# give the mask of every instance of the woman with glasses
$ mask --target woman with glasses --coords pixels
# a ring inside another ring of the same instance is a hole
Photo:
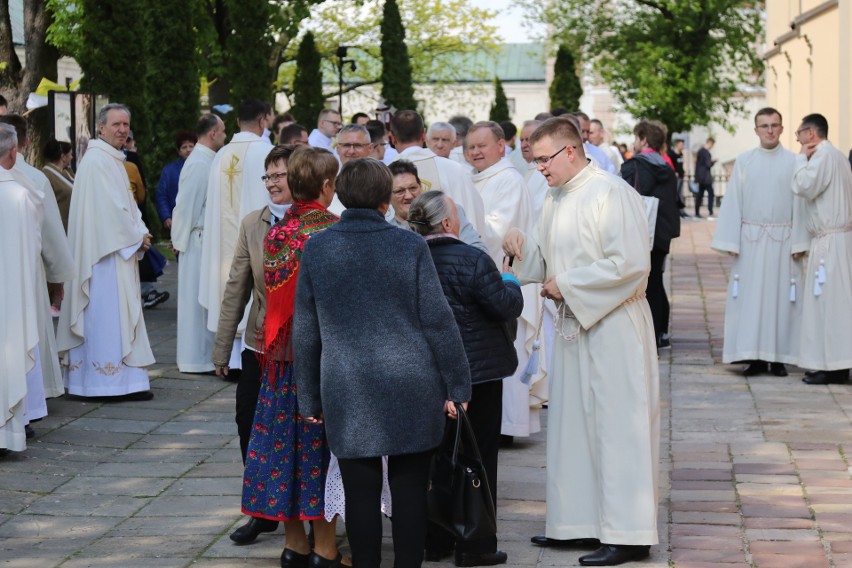
[[[497,470],[502,411],[503,379],[514,374],[518,366],[518,359],[509,325],[519,317],[523,309],[523,296],[520,285],[508,264],[508,259],[504,260],[502,277],[489,254],[459,241],[459,222],[454,201],[441,191],[432,191],[415,198],[408,209],[408,222],[412,229],[425,238],[440,279],[443,291],[452,310],[463,341],[471,373],[472,393],[468,412],[486,472],[491,495],[496,507]],[[455,544],[455,565],[460,566],[479,566],[503,564],[507,559],[506,553],[497,549],[497,536],[479,541],[453,542],[452,536],[436,526],[431,526],[426,549],[426,561],[440,561],[451,553]]]
[[[394,567],[403,568],[419,567],[423,560],[427,526],[426,495],[431,455],[442,439],[446,413],[455,415],[454,402],[466,402],[470,395],[470,376],[463,344],[425,243],[419,236],[389,225],[384,219],[390,203],[393,178],[387,167],[372,158],[355,159],[343,166],[337,181],[337,193],[345,209],[339,222],[307,243],[302,259],[296,294],[293,347],[300,410],[307,423],[325,423],[329,446],[338,459],[344,487],[347,531],[355,567],[373,568],[381,564],[382,524],[380,497],[382,486],[382,456],[388,456],[388,477],[393,505]]]

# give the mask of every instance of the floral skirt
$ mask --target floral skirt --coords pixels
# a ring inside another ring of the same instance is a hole
[[[266,371],[263,376],[247,453],[243,482],[242,509],[245,514],[272,520],[308,520],[323,519],[325,480],[330,458],[324,427],[303,422],[298,412],[297,395],[292,365],[276,366],[276,375],[273,386]]]

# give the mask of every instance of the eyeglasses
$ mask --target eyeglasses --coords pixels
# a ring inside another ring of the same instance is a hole
[[[371,145],[370,143],[339,143],[338,148],[345,150],[358,150],[362,149]]]
[[[570,147],[566,145],[559,150],[553,154],[547,157],[543,157],[535,158],[531,161],[537,166],[547,166],[551,161],[568,147]],[[574,149],[576,149],[576,146],[570,146]]]
[[[281,173],[276,173],[269,175],[265,175],[261,177],[262,182],[265,184],[271,183],[276,184],[281,180],[287,178],[289,172],[279,172]]]
[[[326,119],[323,119],[324,122],[332,123],[331,124],[336,127],[341,127],[343,122],[330,120]]]
[[[408,193],[415,195],[419,193],[421,189],[420,184],[411,186],[399,188],[392,190],[392,194],[396,197],[404,197]]]
[[[813,129],[813,127],[809,126],[807,127],[803,127],[795,131],[795,134],[796,138],[799,138],[801,134],[802,133]]]
[[[774,130],[780,129],[783,125],[779,123],[773,123],[771,124],[765,124],[757,125],[756,128],[766,131],[771,129]]]

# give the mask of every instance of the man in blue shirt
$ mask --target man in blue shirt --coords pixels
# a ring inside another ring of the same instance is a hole
[[[172,212],[175,206],[178,189],[178,183],[181,171],[186,159],[192,151],[197,141],[197,135],[191,131],[179,131],[175,137],[175,147],[179,158],[164,167],[159,179],[155,199],[156,208],[164,229],[170,231],[172,223]]]

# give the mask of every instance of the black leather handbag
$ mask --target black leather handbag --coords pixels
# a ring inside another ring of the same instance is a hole
[[[496,534],[496,515],[486,474],[469,418],[461,405],[457,404],[458,417],[456,421],[448,420],[443,440],[431,461],[430,481],[427,494],[429,520],[450,532],[457,540],[466,541],[493,538]]]

